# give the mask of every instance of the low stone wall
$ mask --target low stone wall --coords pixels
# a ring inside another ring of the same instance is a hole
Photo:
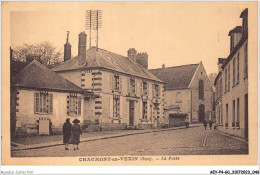
[[[151,129],[152,128],[152,124],[138,124],[136,127],[136,129]]]

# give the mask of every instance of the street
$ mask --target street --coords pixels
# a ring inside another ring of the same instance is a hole
[[[201,126],[192,128],[150,133],[133,135],[121,137],[105,139],[94,141],[80,143],[79,150],[74,151],[72,145],[69,145],[69,150],[64,150],[64,146],[59,146],[28,150],[12,151],[12,156],[17,157],[52,157],[75,156],[108,156],[131,155],[135,155],[139,156],[144,155],[213,155],[247,154],[248,154],[248,147],[247,143],[225,135],[222,135],[218,130],[206,130]]]

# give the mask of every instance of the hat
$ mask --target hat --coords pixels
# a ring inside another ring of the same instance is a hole
[[[75,123],[79,123],[81,122],[77,119],[76,119],[72,122]]]

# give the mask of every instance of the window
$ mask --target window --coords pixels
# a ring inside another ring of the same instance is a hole
[[[204,99],[204,84],[203,80],[199,80],[199,99]]]
[[[129,78],[128,81],[129,79],[128,84],[128,92],[131,94],[135,94],[136,92],[136,82],[134,78]]]
[[[223,91],[222,78],[220,80],[220,86],[219,84],[220,88],[219,86],[220,92],[220,98],[223,94]]]
[[[231,34],[230,43],[230,52],[233,50],[234,46],[234,38],[233,34]]]
[[[226,120],[225,127],[228,127],[228,104],[226,104]]]
[[[81,115],[81,99],[80,95],[79,98],[76,93],[70,93],[69,97],[68,95],[67,98],[67,114],[70,115]]]
[[[232,127],[235,127],[235,100],[233,100],[233,112],[232,117],[233,115],[232,122]]]
[[[230,63],[228,66],[228,90],[230,90]]]
[[[240,75],[239,72],[239,66],[240,56],[238,52],[237,61],[237,84],[239,84]]]
[[[176,95],[176,103],[182,103],[182,96],[181,92],[178,92]]]
[[[160,96],[160,92],[159,85],[157,84],[153,84],[153,97],[155,97],[159,98]]]
[[[227,90],[227,67],[225,70],[225,93]]]
[[[223,105],[221,103],[220,110],[220,121],[221,119],[220,123],[223,124]]]
[[[53,111],[53,94],[50,94],[46,91],[42,91],[39,93],[35,93],[35,97],[34,100],[35,98],[34,109],[35,113],[40,113],[45,114],[52,113]]]
[[[233,58],[233,86],[235,86],[236,80],[236,58]]]
[[[120,76],[116,74],[111,74],[110,82],[111,86],[111,89],[114,91],[121,91],[122,89],[122,76]]]
[[[239,98],[237,98],[237,118],[236,127],[240,127],[240,117],[239,119],[240,115],[239,117],[240,113],[240,105]]]
[[[245,55],[244,73],[244,78],[247,78],[248,74],[248,46],[246,42],[244,49]]]
[[[115,88],[113,89],[118,90],[120,89],[120,87],[119,76],[118,75],[114,75],[114,77],[115,83],[114,81]]]
[[[147,82],[141,82],[141,94],[146,95],[144,96],[148,95],[148,86]]]
[[[119,118],[120,116],[120,100],[119,96],[114,96],[113,99],[113,117],[115,118]]]
[[[147,119],[147,102],[143,102],[143,114],[142,119],[148,120]]]

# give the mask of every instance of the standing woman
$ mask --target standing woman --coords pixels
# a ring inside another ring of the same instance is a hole
[[[72,126],[70,122],[70,120],[71,119],[67,118],[65,123],[63,125],[63,142],[65,145],[65,150],[68,150],[69,141],[71,136],[71,130]]]
[[[207,127],[207,123],[206,118],[203,123],[204,125],[205,131]]]
[[[80,142],[80,136],[82,133],[79,123],[81,122],[77,119],[76,118],[73,122],[72,128],[72,132],[70,140],[70,143],[74,145],[74,150],[79,149],[78,146]]]

